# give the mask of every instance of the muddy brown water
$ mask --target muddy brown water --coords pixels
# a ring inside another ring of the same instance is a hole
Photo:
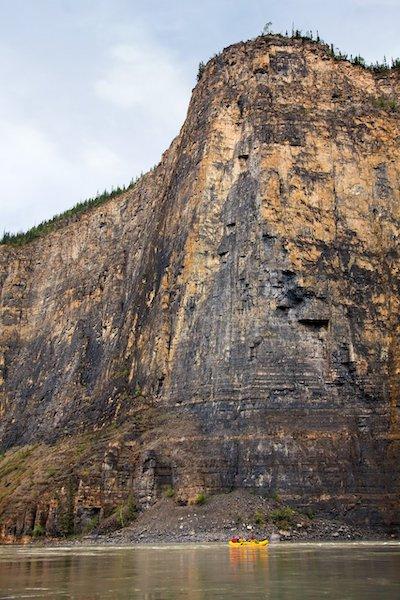
[[[276,544],[266,549],[232,549],[220,544],[173,545],[123,547],[60,547],[54,548],[0,547],[0,599],[39,598],[89,600],[105,599],[122,600],[127,599],[166,600],[186,599],[195,600],[237,598],[249,598],[283,600],[333,600],[400,600],[400,543],[381,543]]]

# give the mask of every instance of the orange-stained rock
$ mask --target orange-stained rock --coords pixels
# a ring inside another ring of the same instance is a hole
[[[156,169],[143,177],[133,188],[85,214],[65,222],[53,232],[22,247],[0,247],[0,440],[6,454],[0,463],[0,507],[4,539],[29,533],[33,525],[32,506],[51,532],[82,529],[134,496],[139,505],[148,506],[170,486],[180,501],[194,500],[197,495],[242,487],[273,493],[298,505],[321,506],[346,513],[359,521],[399,523],[399,344],[400,120],[393,99],[400,103],[400,75],[395,71],[382,75],[331,58],[323,47],[299,40],[265,37],[232,46],[210,61],[194,91],[185,124]]]

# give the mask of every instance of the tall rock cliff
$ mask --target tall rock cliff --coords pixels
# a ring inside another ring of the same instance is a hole
[[[0,248],[1,322],[0,347],[0,441],[4,453],[0,463],[0,505],[4,538],[30,534],[36,523],[50,534],[83,530],[89,518],[105,517],[131,497],[145,508],[170,484],[180,502],[191,501],[195,495],[247,487],[263,493],[277,492],[288,502],[343,511],[357,520],[399,522],[399,324],[400,142],[400,76],[396,71],[379,75],[331,57],[322,46],[298,40],[266,37],[232,46],[210,61],[193,93],[184,127],[156,168],[125,193],[59,227],[55,231],[19,248],[8,244]]]

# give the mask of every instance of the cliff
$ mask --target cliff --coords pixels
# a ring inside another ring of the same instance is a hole
[[[130,502],[145,508],[172,487],[178,502],[190,502],[200,493],[211,494],[243,487],[267,494],[277,493],[290,504],[335,510],[359,521],[399,524],[399,345],[400,121],[396,103],[400,101],[400,78],[397,72],[380,75],[332,58],[320,45],[277,37],[265,37],[232,46],[210,61],[194,91],[184,126],[156,169],[142,178],[133,188],[24,246],[0,246],[0,440],[4,454],[0,462],[0,508],[3,540],[39,532],[54,535],[81,531],[119,511],[128,515]]]

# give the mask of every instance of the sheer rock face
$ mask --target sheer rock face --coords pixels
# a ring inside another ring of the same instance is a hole
[[[230,47],[209,63],[193,94],[185,124],[158,166],[131,190],[25,246],[0,248],[1,323],[0,350],[1,394],[0,437],[5,454],[0,465],[3,536],[29,535],[36,522],[52,533],[64,530],[67,516],[79,530],[92,515],[103,516],[132,494],[143,506],[153,502],[167,484],[173,486],[177,498],[190,501],[200,490],[210,493],[242,486],[280,495],[298,505],[322,506],[349,512],[354,518],[398,522],[399,462],[399,237],[400,128],[399,113],[388,108],[388,98],[400,98],[399,75],[380,76],[328,57],[321,46],[277,38],[262,38]]]

